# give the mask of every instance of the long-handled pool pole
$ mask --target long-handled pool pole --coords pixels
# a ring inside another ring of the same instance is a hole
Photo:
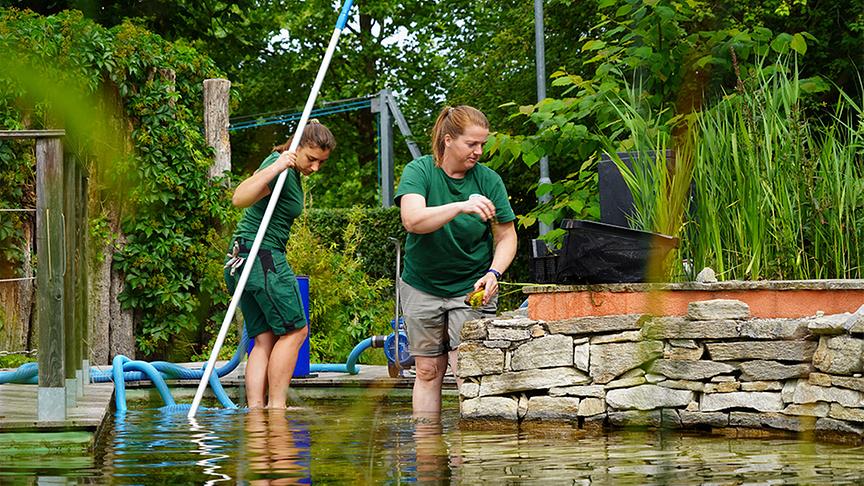
[[[240,298],[244,289],[269,223],[287,175],[287,169],[279,175],[248,256],[239,279],[212,351],[187,416],[192,419],[195,415],[215,365],[216,360],[233,318]],[[346,0],[341,11],[327,49],[288,150],[293,151],[297,149],[320,88],[342,31],[346,25],[353,0]]]

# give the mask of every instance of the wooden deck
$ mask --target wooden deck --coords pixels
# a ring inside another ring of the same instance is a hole
[[[92,451],[106,417],[114,410],[113,397],[114,387],[113,383],[86,384],[84,397],[78,399],[78,406],[67,411],[66,421],[49,422],[37,420],[37,385],[0,384],[0,443],[17,450],[38,453],[47,453],[74,450]],[[413,386],[413,372],[407,371],[403,377],[391,378],[386,366],[358,365],[359,373],[355,375],[333,372],[320,372],[304,378],[293,378],[291,387],[343,387],[362,388],[371,387],[394,388],[409,388]],[[176,380],[168,382],[179,404],[193,394],[198,380]],[[220,380],[225,388],[244,386],[245,362],[233,371]],[[149,381],[127,383],[127,388],[132,389],[148,388],[152,386]],[[443,383],[447,390],[455,389],[455,379],[449,374]],[[186,364],[184,366],[200,368],[201,364]],[[96,368],[111,369],[107,365]]]
[[[0,385],[0,441],[7,453],[12,451],[36,454],[48,454],[66,452],[87,452],[92,450],[101,432],[103,421],[111,409],[111,401],[114,389],[113,383],[85,385],[85,395],[77,400],[77,406],[67,410],[67,417],[65,421],[37,421],[37,395],[38,389],[37,385],[5,384]]]
[[[0,432],[19,431],[58,431],[81,430],[96,431],[101,424],[103,419],[110,410],[114,387],[112,383],[86,384],[84,397],[78,399],[77,407],[67,410],[67,419],[63,421],[37,421],[37,385],[5,384],[0,385]]]

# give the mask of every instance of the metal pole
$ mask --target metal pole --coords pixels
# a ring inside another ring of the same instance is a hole
[[[387,100],[387,105],[402,134],[405,138],[409,151],[414,159],[421,157],[422,154],[417,145],[413,140],[411,131],[391,92],[388,89]]]
[[[399,376],[402,376],[402,367],[399,347],[400,329],[399,321],[400,317],[400,293],[399,288],[401,269],[401,241],[397,238],[395,239],[396,255],[396,269],[395,292],[395,312],[394,335],[395,341],[394,345],[395,349],[394,355],[395,359],[394,359]]]
[[[267,207],[233,295],[209,359],[206,366],[188,414],[189,419],[194,417],[215,366],[219,351],[222,345],[244,289],[258,252],[287,176],[287,170],[280,174],[274,187]],[[311,112],[342,31],[347,22],[348,16],[353,0],[347,0],[344,4],[307,101],[288,151],[295,151],[299,144],[302,134]]]
[[[546,98],[546,88],[545,84],[546,80],[545,65],[545,38],[543,14],[543,5],[542,0],[534,0],[535,28],[535,50],[537,94],[538,102]],[[539,160],[540,173],[539,184],[551,183],[548,166],[548,158],[545,156]],[[541,236],[552,230],[551,226],[541,222],[539,228],[539,232]],[[551,200],[550,194],[545,194],[539,198],[539,203],[545,203]]]
[[[389,107],[387,103],[388,91],[385,89],[380,92],[380,99],[379,103],[380,109],[379,118],[380,116],[379,129],[380,134],[381,166],[381,187],[382,207],[388,208],[393,205],[394,164],[393,149],[393,133]]]

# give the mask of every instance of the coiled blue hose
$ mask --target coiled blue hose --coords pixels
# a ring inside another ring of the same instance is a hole
[[[373,337],[369,337],[357,344],[352,350],[345,364],[310,364],[310,372],[341,372],[355,375],[359,373],[359,369],[356,365],[357,362],[361,353],[372,346],[373,342]]]
[[[29,384],[38,384],[38,363],[32,362],[31,363],[27,363],[15,370],[6,372],[0,372],[0,384],[6,383]]]
[[[115,385],[115,402],[118,413],[127,411],[126,405],[125,382],[149,379],[157,389],[165,404],[162,408],[168,411],[174,410],[179,411],[188,410],[189,405],[176,405],[164,379],[199,379],[203,374],[203,369],[190,369],[173,363],[161,361],[150,363],[132,360],[125,356],[119,355],[114,358],[111,370],[102,370],[91,366],[91,383],[104,383],[113,381]],[[212,375],[209,382],[216,397],[225,408],[237,408],[222,386],[219,378],[231,373],[240,363],[249,340],[244,328],[239,345],[232,358]],[[38,363],[33,362],[25,364],[15,370],[7,372],[0,372],[0,383],[38,384]]]
[[[169,362],[159,361],[151,363],[132,360],[126,356],[118,355],[113,359],[111,371],[91,368],[91,383],[115,382],[115,403],[117,411],[121,413],[127,411],[125,382],[150,380],[156,388],[165,404],[160,410],[171,412],[188,410],[190,405],[176,404],[165,381],[167,379],[201,379],[204,369],[191,369]],[[216,397],[225,408],[238,408],[228,396],[218,379],[230,373],[240,364],[249,341],[244,327],[240,342],[232,358],[210,377],[209,383]],[[354,346],[345,364],[310,364],[310,372],[340,372],[355,375],[360,372],[356,364],[362,352],[371,347],[381,347],[385,341],[384,336],[375,336],[365,339]],[[5,383],[38,384],[38,363],[26,363],[16,370],[8,372],[0,372],[0,384]]]

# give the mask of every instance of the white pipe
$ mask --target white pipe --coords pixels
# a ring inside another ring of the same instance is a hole
[[[187,417],[194,418],[213,370],[219,353],[234,315],[260,247],[287,176],[287,169],[279,175],[252,246],[250,250],[221,327],[189,411]],[[295,151],[298,146],[330,62],[336,47],[344,25],[343,19],[351,5],[351,0],[347,0],[343,12],[330,40],[328,47],[288,150]]]

